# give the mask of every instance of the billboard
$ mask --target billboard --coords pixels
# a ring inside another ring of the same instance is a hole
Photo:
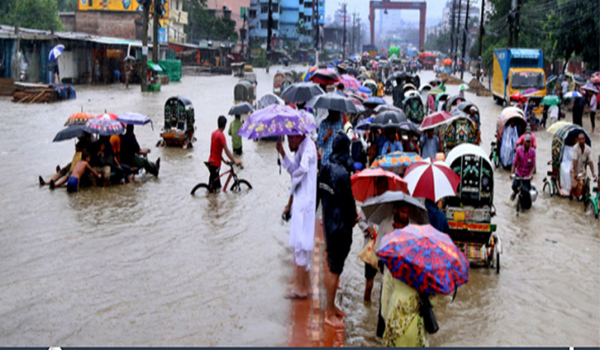
[[[139,3],[143,0],[78,0],[78,11],[107,11],[130,12],[143,11],[143,6]],[[157,1],[161,1],[164,9],[164,12],[160,19],[166,20],[169,16],[169,0],[154,0]],[[153,6],[151,6],[150,10],[151,16],[153,11]]]

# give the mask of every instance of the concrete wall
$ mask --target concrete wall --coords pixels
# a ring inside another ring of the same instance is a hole
[[[59,15],[60,20],[63,24],[66,32],[75,32],[76,30],[76,21],[75,12],[60,12]]]
[[[78,11],[75,16],[76,18],[76,32],[82,32],[96,35],[128,39],[136,39],[136,27],[135,22],[136,20],[141,21],[141,13],[125,12],[95,11]]]

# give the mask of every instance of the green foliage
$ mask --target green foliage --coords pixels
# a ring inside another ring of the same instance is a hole
[[[57,0],[2,0],[0,8],[0,23],[4,24],[13,25],[19,24],[20,27],[33,29],[63,31],[64,27],[58,16]]]
[[[264,50],[261,55],[253,58],[252,65],[253,67],[262,68],[266,67],[267,61],[266,53]]]
[[[184,10],[188,12],[188,25],[185,26],[184,30],[188,36],[192,41],[197,40],[209,39],[218,40],[226,40],[235,41],[239,38],[235,28],[235,21],[229,18],[218,18],[210,11],[206,10],[206,0],[193,0],[195,1],[184,2]]]
[[[77,10],[78,6],[78,0],[57,0],[57,5],[59,13],[60,12],[73,12]]]
[[[425,44],[425,49],[429,51],[437,50],[444,54],[448,54],[450,50],[451,46],[451,35],[450,31],[446,31],[435,35],[428,35]]]

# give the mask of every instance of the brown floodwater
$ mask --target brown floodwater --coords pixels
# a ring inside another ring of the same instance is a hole
[[[160,93],[140,93],[138,85],[126,90],[123,85],[77,87],[77,99],[53,104],[14,104],[7,98],[0,98],[1,121],[0,130],[0,223],[0,343],[4,346],[101,346],[179,346],[286,346],[289,323],[289,301],[282,298],[293,265],[287,246],[289,228],[279,218],[287,199],[289,176],[279,171],[274,143],[244,141],[244,168],[238,174],[252,183],[254,189],[246,193],[193,197],[188,193],[197,182],[208,180],[208,172],[203,163],[208,157],[211,132],[215,129],[217,116],[226,114],[233,101],[234,76],[209,77],[184,77],[181,82],[163,86]],[[447,297],[435,308],[441,330],[430,338],[432,346],[561,345],[600,345],[600,224],[582,210],[582,205],[563,198],[549,198],[540,194],[532,209],[517,218],[509,198],[510,184],[507,171],[499,170],[495,176],[495,204],[498,214],[494,219],[503,242],[502,269],[500,274],[484,269],[471,269],[469,283],[460,289],[454,303]],[[84,189],[75,195],[38,186],[37,176],[51,177],[57,164],[68,164],[74,151],[74,141],[51,142],[69,115],[82,109],[91,113],[136,111],[151,116],[155,126],[135,127],[140,146],[151,148],[150,160],[162,157],[160,177],[141,176],[131,185]],[[349,315],[346,321],[346,345],[368,346],[381,344],[375,338],[378,286],[371,305],[363,303],[363,265],[357,257],[363,243],[360,231],[355,227],[353,248],[342,277],[342,305]],[[195,104],[197,141],[192,149],[156,148],[163,119],[164,102],[172,95],[184,95]],[[490,99],[466,95],[482,109],[483,148],[489,150],[500,108]],[[540,190],[549,159],[551,136],[540,130],[538,137],[538,174],[534,181]],[[272,75],[257,69],[259,96],[272,90]],[[596,134],[592,138],[595,158],[600,138]],[[427,82],[434,75],[424,72],[421,81]]]

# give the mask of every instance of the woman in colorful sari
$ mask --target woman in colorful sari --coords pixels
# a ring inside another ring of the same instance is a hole
[[[392,275],[386,267],[383,279],[381,302],[381,312],[382,316],[385,320],[385,331],[383,337],[384,342],[387,347],[425,347],[429,346],[423,318],[420,313],[420,293],[416,290],[392,276]],[[437,300],[435,296],[430,298],[431,305],[435,306]]]

